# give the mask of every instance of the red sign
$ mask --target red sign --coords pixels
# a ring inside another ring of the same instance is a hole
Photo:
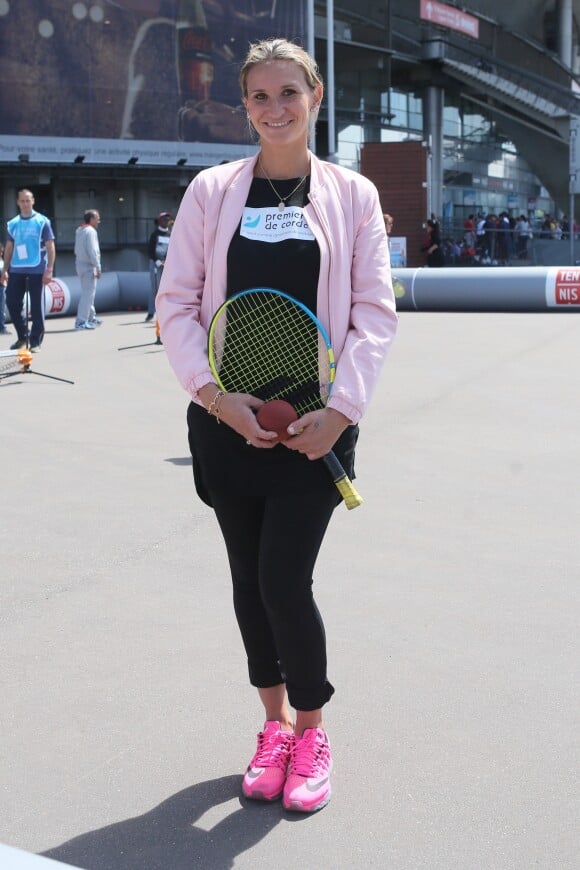
[[[65,303],[65,295],[63,289],[57,281],[53,280],[47,285],[52,297],[52,302],[50,310],[50,314],[59,313],[63,310]]]
[[[446,27],[462,33],[476,39],[479,37],[479,21],[477,17],[465,13],[458,9],[436,1],[437,0],[421,0],[420,18],[436,25]]]
[[[580,305],[580,269],[558,269],[555,280],[553,301],[556,306],[563,305]]]
[[[66,314],[70,306],[71,298],[70,289],[64,280],[55,278],[44,286],[44,307],[46,316],[53,315]]]

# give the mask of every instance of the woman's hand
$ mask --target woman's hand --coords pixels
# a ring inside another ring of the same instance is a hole
[[[327,408],[307,413],[289,426],[288,430],[293,437],[282,443],[290,449],[296,450],[306,455],[309,460],[319,459],[330,451],[338,438],[352,422],[340,412],[330,408]]]
[[[259,424],[256,417],[256,412],[264,402],[249,394],[237,393],[226,393],[220,401],[220,419],[232,428],[250,444],[256,447],[273,448],[277,442],[277,434],[263,429]]]
[[[219,421],[228,425],[248,442],[257,447],[273,448],[277,438],[276,433],[269,432],[261,428],[256,418],[257,409],[265,402],[249,394],[239,393],[224,393],[218,389],[216,384],[208,384],[199,391],[199,396],[206,409]]]

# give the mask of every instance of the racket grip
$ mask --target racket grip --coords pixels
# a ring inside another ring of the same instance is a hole
[[[348,477],[344,469],[333,451],[331,451],[321,458],[328,469],[339,492],[345,503],[346,507],[350,510],[355,508],[362,504],[363,500]]]

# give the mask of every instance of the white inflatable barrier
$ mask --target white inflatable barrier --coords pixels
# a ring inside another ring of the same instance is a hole
[[[393,268],[393,280],[398,309],[402,311],[580,311],[580,268],[568,267],[459,267],[455,268]],[[95,302],[97,312],[120,310],[147,310],[150,279],[148,272],[105,272],[98,281]],[[53,279],[45,288],[45,312],[47,317],[75,314],[80,296],[80,282],[77,276]]]
[[[567,311],[580,311],[580,268],[563,267],[503,267],[409,268],[393,268],[393,281],[398,311],[494,311],[498,312]]]
[[[150,283],[149,272],[105,272],[97,282],[95,305],[97,312],[121,310],[147,310]],[[76,314],[81,291],[80,280],[76,275],[69,277],[55,277],[45,288],[45,317],[51,317]]]

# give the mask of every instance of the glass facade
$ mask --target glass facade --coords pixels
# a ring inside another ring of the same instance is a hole
[[[389,0],[384,4],[343,0],[334,7],[335,96],[336,132],[335,155],[339,163],[354,169],[359,169],[361,148],[365,142],[387,142],[429,139],[425,94],[433,67],[424,64],[423,47],[429,36],[421,17],[419,0]],[[470,214],[507,211],[513,218],[522,213],[532,218],[559,211],[554,200],[510,138],[502,132],[501,120],[484,106],[484,93],[476,101],[470,99],[462,83],[437,71],[435,78],[444,92],[442,126],[442,219],[461,221]],[[317,18],[316,54],[324,76],[326,72],[326,3],[315,3]],[[484,42],[503,44],[506,34],[482,21],[479,44],[466,40],[467,47],[490,51]],[[323,110],[316,149],[323,157],[329,148]],[[546,64],[552,61],[542,56]],[[446,39],[449,31],[442,30]]]

